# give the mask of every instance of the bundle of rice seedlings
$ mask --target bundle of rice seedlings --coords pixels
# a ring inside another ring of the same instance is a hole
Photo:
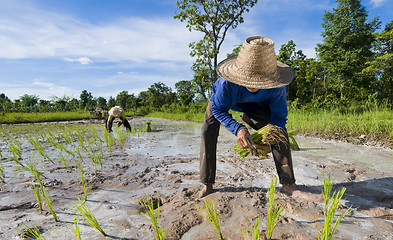
[[[288,131],[289,144],[292,151],[293,150],[300,150],[300,149],[297,142],[294,137],[295,131],[291,130],[293,131]]]
[[[282,142],[283,143],[287,145],[287,141],[285,135],[285,131],[281,128],[278,126],[270,124],[267,124],[267,125],[258,130],[254,133],[251,135],[254,143],[257,145],[277,145]],[[236,151],[240,157],[244,158],[250,154],[251,150],[249,149],[245,149],[241,148],[238,144],[235,144],[234,147]],[[267,158],[267,153],[260,149],[256,149],[258,153],[258,157],[263,158]]]

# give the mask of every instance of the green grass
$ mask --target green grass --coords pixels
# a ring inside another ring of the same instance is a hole
[[[84,119],[88,119],[90,115],[89,112],[52,112],[48,113],[5,113],[5,115],[0,114],[0,123],[3,124],[29,123],[43,122],[62,121],[79,120]]]
[[[385,110],[372,110],[361,113],[342,113],[338,111],[330,110],[305,111],[301,110],[292,110],[289,112],[287,128],[288,129],[296,131],[297,133],[306,134],[327,138],[331,138],[341,140],[347,140],[355,143],[363,141],[373,141],[378,142],[388,147],[393,147],[393,112],[387,109]]]

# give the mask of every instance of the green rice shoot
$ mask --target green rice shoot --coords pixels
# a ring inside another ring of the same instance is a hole
[[[219,222],[216,206],[214,201],[210,202],[210,200],[208,199],[206,200],[205,198],[204,203],[205,203],[204,208],[206,215],[203,212],[194,202],[194,204],[198,210],[208,222],[212,224],[215,228],[217,233],[218,233],[220,240],[224,240],[220,227]]]

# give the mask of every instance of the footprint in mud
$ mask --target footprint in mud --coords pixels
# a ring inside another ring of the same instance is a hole
[[[352,169],[347,169],[346,172],[349,173],[348,181],[354,181],[356,178],[356,169],[354,168],[350,168]]]

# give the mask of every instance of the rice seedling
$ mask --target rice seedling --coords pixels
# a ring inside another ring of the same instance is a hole
[[[120,129],[114,129],[118,137],[118,141],[120,145],[120,146],[124,146],[127,140],[127,136],[128,136],[126,131],[124,132]],[[138,135],[139,137],[139,134]]]
[[[73,152],[69,150],[59,143],[56,143],[54,146],[61,150],[62,151],[63,151],[72,156],[73,157],[75,156]]]
[[[26,167],[22,168],[29,171],[31,172],[29,173],[33,173],[32,174],[36,179],[38,183],[39,184],[41,189],[43,189],[43,184],[40,178],[40,176],[45,177],[42,173],[38,171],[34,163],[30,160],[26,163]]]
[[[79,222],[77,217],[75,217],[74,220],[74,224],[75,225],[71,226],[75,236],[77,240],[81,240],[81,233],[79,227]]]
[[[79,129],[75,130],[77,131],[77,137],[80,148],[81,147],[86,151],[87,151],[86,146],[85,148],[83,133],[82,135],[81,129]]]
[[[24,229],[23,230],[17,229],[20,231],[21,235],[24,239],[45,240],[45,239],[42,235],[40,229],[31,222],[31,227],[29,227],[26,223],[22,221],[22,225]]]
[[[13,143],[9,143],[8,146],[9,149],[12,154],[12,156],[8,156],[8,158],[9,158],[15,162],[22,167],[24,167],[24,165],[19,161],[23,158],[22,157],[21,147],[18,141],[14,140]]]
[[[7,137],[9,140],[9,134],[5,131],[2,130],[0,136],[3,141],[8,144],[8,142]]]
[[[261,231],[259,227],[259,218],[257,218],[255,223],[256,224],[252,226],[251,239],[252,240],[260,240],[261,238]],[[244,235],[245,240],[247,240],[249,239],[249,235],[247,231],[244,231],[242,228],[243,237]]]
[[[147,211],[145,212],[141,212],[146,218],[153,226],[155,230],[154,236],[155,235],[155,240],[165,240],[165,229],[161,227],[160,220],[160,211],[159,207],[160,203],[158,201],[157,208],[157,214],[154,209],[153,199],[146,196],[145,195],[145,199],[139,200],[140,205],[144,207]],[[159,196],[158,194],[158,199],[160,199]]]
[[[287,139],[285,135],[285,131],[281,128],[275,125],[269,124],[267,124],[267,125],[258,130],[251,135],[254,143],[258,145],[276,145],[282,142],[282,143],[287,144]],[[251,150],[252,149],[245,149],[239,148],[241,147],[236,144],[233,146],[240,157],[244,158],[250,154]],[[260,149],[256,149],[260,158],[267,158],[267,153]]]
[[[80,204],[80,206],[79,206],[74,202],[72,202],[76,209],[82,214],[82,218],[91,226],[100,232],[103,236],[108,236],[100,226],[97,220],[90,210],[86,203],[83,203],[78,197],[78,200]]]
[[[58,221],[56,213],[53,206],[51,197],[49,193],[49,189],[48,191],[45,187],[44,189],[43,187],[42,196],[47,206],[55,221],[56,222]]]
[[[41,211],[43,210],[42,205],[42,199],[40,191],[40,189],[43,194],[44,188],[43,184],[40,178],[40,176],[43,176],[43,174],[37,170],[37,169],[30,159],[26,165],[27,166],[23,169],[26,169],[31,172],[33,176],[34,176],[37,182],[40,187],[39,189],[37,188],[35,183],[32,184],[32,188],[34,193],[36,197],[39,208]]]
[[[105,130],[101,131],[103,132],[103,134],[106,145],[110,152],[112,151],[112,147],[115,143],[115,140],[112,134],[110,134]]]
[[[339,202],[343,196],[346,190],[345,186],[341,190],[332,192],[333,182],[329,174],[327,178],[323,174],[324,186],[322,192],[324,200],[324,224],[322,230],[318,234],[318,240],[328,240],[332,239],[333,235],[335,232],[342,218],[354,210],[352,207],[348,208],[344,213],[338,216],[334,224],[333,225],[333,220],[336,210],[340,207]]]
[[[70,127],[62,127],[61,130],[62,130],[60,134],[60,137],[66,141],[64,142],[68,142],[67,143],[71,144],[75,141],[73,141],[73,137],[69,128]]]
[[[48,153],[45,150],[38,138],[31,136],[27,136],[28,141],[29,141],[34,148],[43,158],[48,160],[52,163],[55,164],[51,158],[50,158]]]
[[[267,239],[271,239],[273,232],[274,228],[278,222],[280,222],[283,218],[287,216],[289,214],[285,214],[282,216],[280,216],[283,211],[284,211],[283,207],[278,205],[274,203],[275,197],[275,191],[277,183],[277,178],[274,176],[272,176],[271,179],[269,194],[269,207],[267,217],[267,235]]]
[[[0,165],[0,181],[1,183],[5,183],[6,182],[5,179],[4,166]]]
[[[101,169],[102,167],[102,160],[103,154],[101,142],[98,144],[94,145],[93,141],[90,139],[86,139],[86,141],[88,145],[89,151],[87,152],[90,158],[93,162],[94,166],[94,172],[96,176],[97,174],[97,165],[100,164]],[[97,148],[97,149],[95,148],[96,146]]]
[[[59,154],[58,155],[59,159],[62,164],[63,165],[67,168],[72,169],[72,168],[68,163],[67,158],[64,156],[63,151],[64,150],[60,150]]]
[[[194,204],[198,210],[208,222],[212,224],[215,228],[217,233],[218,233],[220,240],[224,240],[219,224],[219,221],[216,206],[214,201],[210,202],[210,200],[204,200],[205,206],[204,204],[204,209],[206,212],[206,216],[203,212],[194,202]]]
[[[146,122],[146,125],[144,129],[146,132],[151,132],[152,130],[151,126],[151,122]]]
[[[80,175],[81,179],[80,183],[81,183],[84,195],[84,202],[88,201],[87,200],[87,196],[88,196],[89,189],[87,185],[87,182],[84,177],[84,173],[83,162],[81,161],[75,160],[76,165],[77,167],[80,171]]]
[[[42,202],[41,194],[40,192],[40,188],[37,188],[35,184],[33,182],[32,187],[33,191],[36,197],[38,206],[39,206],[40,211],[43,211]]]

